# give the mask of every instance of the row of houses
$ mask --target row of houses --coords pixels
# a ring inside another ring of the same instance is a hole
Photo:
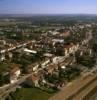
[[[71,43],[70,45],[66,45],[64,49],[65,53],[65,56],[69,56],[67,55],[74,53],[78,50],[80,45],[79,44],[75,44],[77,45]]]

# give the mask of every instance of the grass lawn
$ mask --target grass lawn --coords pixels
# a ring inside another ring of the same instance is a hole
[[[53,95],[46,92],[36,88],[23,88],[19,90],[17,91],[19,92],[14,93],[14,96],[15,100],[49,100],[47,99]]]

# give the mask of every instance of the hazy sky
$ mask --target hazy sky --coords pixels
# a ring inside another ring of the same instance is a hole
[[[84,13],[89,14],[97,14],[97,0],[0,0],[0,11],[1,15],[3,13],[7,14],[5,13],[9,14],[7,13],[12,14],[66,14],[79,13],[86,14]]]

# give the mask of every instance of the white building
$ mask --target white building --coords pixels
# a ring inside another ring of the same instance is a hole
[[[26,48],[24,48],[24,52],[36,54],[38,52],[34,50],[30,50]]]

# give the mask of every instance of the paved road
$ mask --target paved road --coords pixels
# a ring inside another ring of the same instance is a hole
[[[83,100],[97,100],[97,87],[95,89],[93,89],[93,91],[91,91],[91,93],[88,94]],[[95,89],[96,89],[96,90]],[[94,91],[95,91],[95,92]]]
[[[84,100],[88,100],[86,99],[91,100],[97,100],[97,85],[85,98],[84,96]],[[97,84],[96,82],[95,85]]]
[[[97,82],[97,73],[94,75],[88,75],[86,78],[86,76],[83,78],[81,77],[75,80],[71,83],[65,87],[58,93],[51,98],[49,99],[52,100],[69,100],[67,99],[72,100],[71,98],[67,98],[69,97],[76,96],[74,95],[78,93],[76,92],[79,92],[83,90],[84,90],[84,89],[87,85],[88,83],[92,81],[96,78],[96,80]],[[76,99],[79,100],[81,99]],[[73,100],[75,100],[74,98]],[[96,83],[96,82],[95,82],[95,83]]]
[[[16,88],[22,83],[29,77],[34,73],[32,73],[27,75],[21,77],[21,78],[17,80],[18,81],[12,84],[8,84],[10,85],[5,86],[2,88],[0,88],[0,97],[1,97],[9,93],[15,89]]]
[[[1,55],[2,54],[6,52],[15,50],[16,49],[20,48],[24,46],[26,46],[34,41],[29,41],[21,44],[19,44],[17,45],[6,49],[0,50]]]
[[[79,91],[75,96],[74,94],[74,98],[71,99],[74,100],[88,100],[89,99],[87,95],[96,87],[97,87],[97,76],[95,79],[87,84],[87,86],[86,86]],[[84,98],[86,95],[87,99]],[[79,94],[79,92],[80,92],[80,93]],[[92,100],[92,99],[91,98],[91,100]]]
[[[96,87],[96,92],[87,100],[97,100],[97,89]]]

